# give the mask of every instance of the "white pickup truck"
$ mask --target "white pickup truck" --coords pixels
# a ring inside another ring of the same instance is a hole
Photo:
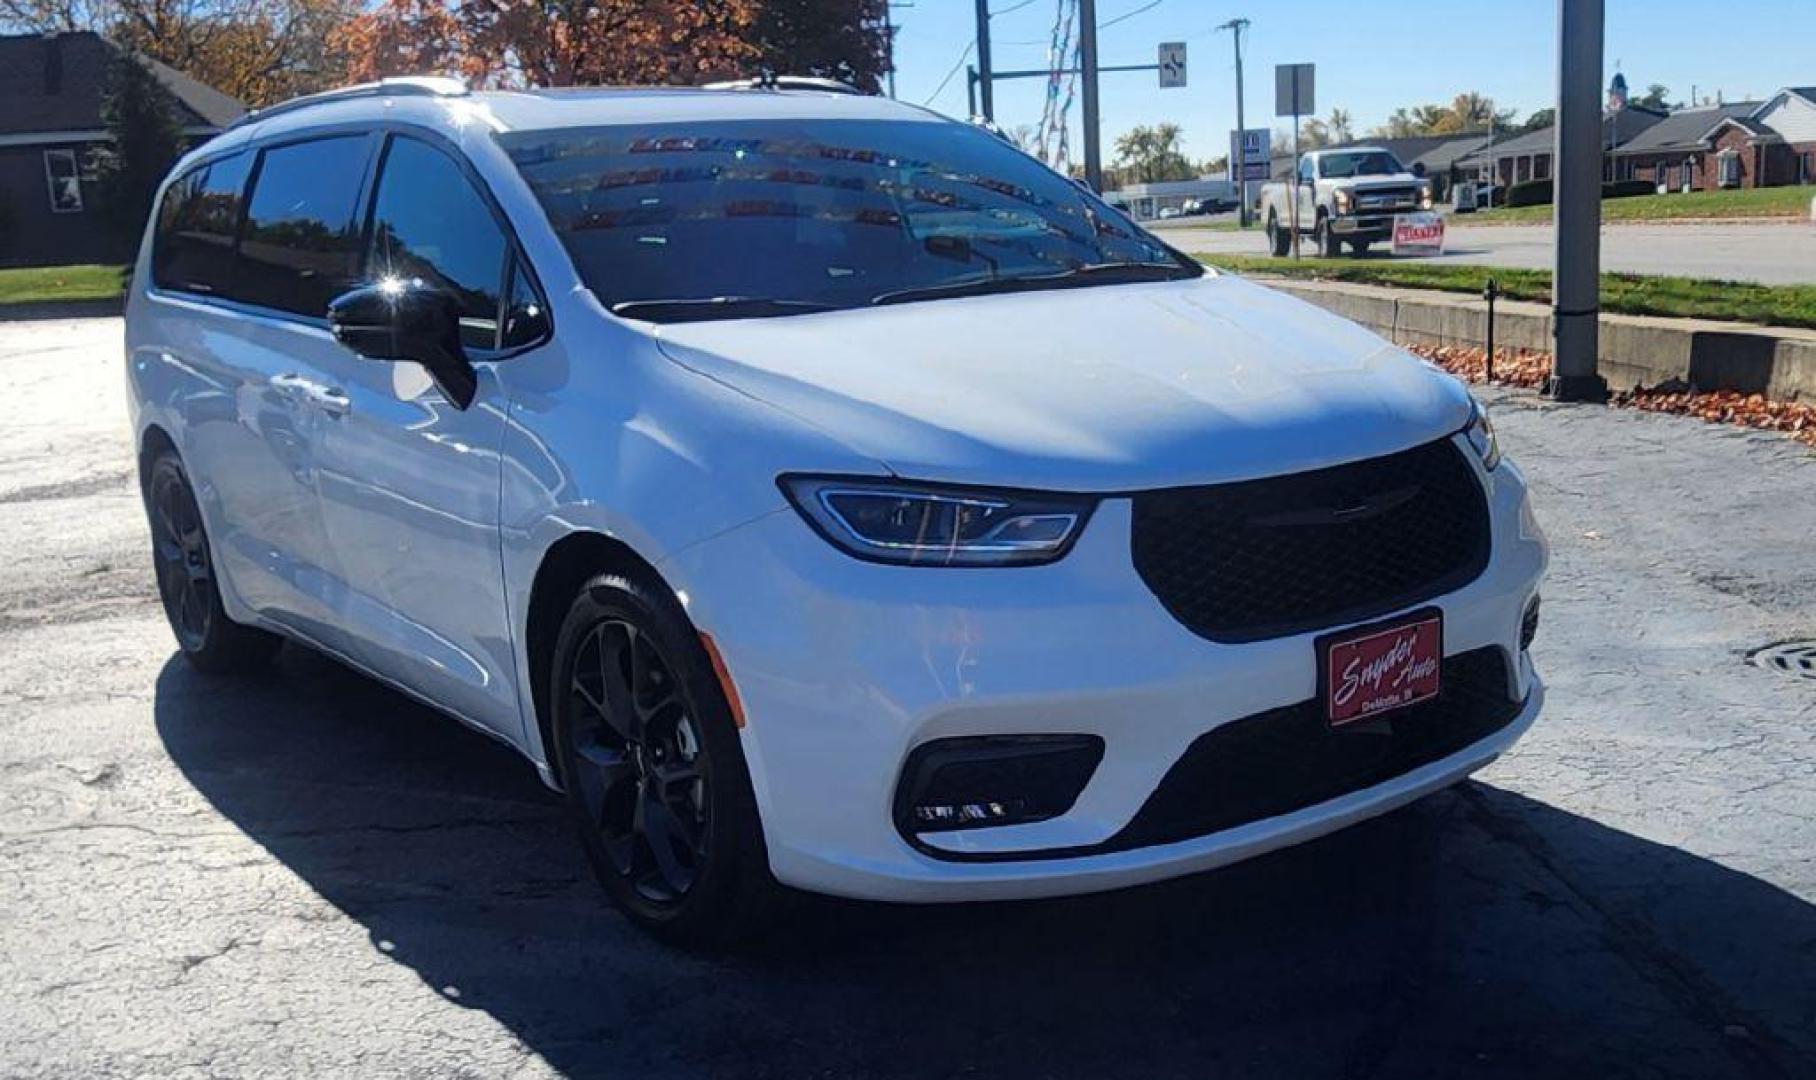
[[[1357,255],[1365,253],[1372,242],[1391,239],[1396,215],[1432,208],[1432,187],[1430,181],[1407,170],[1392,153],[1384,149],[1364,146],[1311,152],[1301,156],[1295,182],[1279,181],[1263,184],[1257,210],[1264,224],[1271,253],[1277,257],[1290,253],[1293,213],[1289,190],[1296,189],[1298,200],[1298,228],[1320,255],[1337,257],[1346,241]]]

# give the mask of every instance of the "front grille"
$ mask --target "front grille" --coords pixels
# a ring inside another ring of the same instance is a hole
[[[1469,463],[1451,440],[1445,439],[1392,455],[1325,469],[1252,481],[1145,493],[1134,497],[1132,551],[1135,569],[1167,611],[1194,633],[1219,642],[1248,642],[1370,619],[1440,596],[1474,580],[1486,566],[1490,547],[1489,518],[1484,491]]]
[[[1316,698],[1224,723],[1191,742],[1127,826],[1103,843],[1082,847],[984,854],[959,853],[927,848],[928,854],[954,861],[1009,861],[1081,856],[1179,842],[1299,810],[1386,782],[1458,752],[1506,728],[1518,715],[1522,704],[1512,696],[1505,652],[1492,646],[1448,657],[1442,662],[1440,697],[1337,728],[1330,727],[1322,700]]]
[[[1359,207],[1369,209],[1388,207],[1411,206],[1419,201],[1418,190],[1410,188],[1373,190],[1361,193],[1356,196],[1356,202]]]

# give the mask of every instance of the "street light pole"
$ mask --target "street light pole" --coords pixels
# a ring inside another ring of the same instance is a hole
[[[1250,20],[1238,17],[1220,25],[1217,30],[1232,30],[1235,60],[1237,135],[1233,149],[1235,157],[1232,163],[1232,168],[1239,192],[1239,223],[1242,228],[1248,228],[1251,224],[1246,174],[1247,154],[1243,79],[1242,34],[1250,24]]]
[[[1093,191],[1103,191],[1100,140],[1100,129],[1098,83],[1097,25],[1095,0],[1079,0],[1079,47],[1081,76],[1083,81],[1082,112],[1086,179]]]
[[[1555,143],[1554,268],[1554,362],[1545,390],[1547,396],[1563,401],[1601,401],[1607,399],[1607,384],[1598,371],[1599,317],[1599,241],[1602,159],[1600,86],[1604,43],[1604,0],[1559,0],[1559,78]]]

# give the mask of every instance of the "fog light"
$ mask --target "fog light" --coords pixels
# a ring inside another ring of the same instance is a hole
[[[1540,598],[1535,595],[1527,606],[1522,618],[1520,634],[1520,648],[1522,652],[1529,649],[1535,638],[1539,623],[1540,609]]]
[[[920,745],[910,754],[898,785],[896,803],[897,826],[907,835],[1034,822],[1059,816],[1070,809],[1103,756],[1104,744],[1098,736],[992,736],[939,739]]]

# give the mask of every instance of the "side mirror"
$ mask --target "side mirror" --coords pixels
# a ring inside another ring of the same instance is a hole
[[[363,357],[387,362],[412,361],[424,367],[450,402],[462,410],[470,406],[477,392],[477,376],[461,344],[458,305],[454,298],[417,280],[393,280],[352,290],[332,300],[328,312],[329,325],[336,340]]]

